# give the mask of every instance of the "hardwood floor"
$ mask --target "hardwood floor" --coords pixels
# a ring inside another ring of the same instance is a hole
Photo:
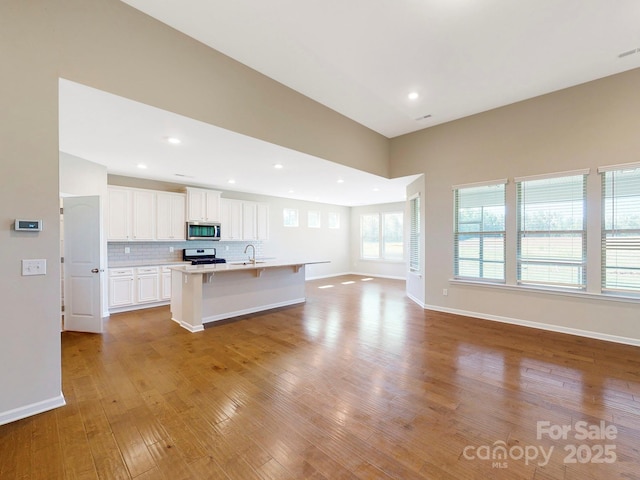
[[[0,427],[0,479],[322,479],[640,479],[640,348],[631,347],[424,310],[404,297],[404,282],[347,276],[307,283],[307,304],[249,316],[192,334],[170,321],[168,307],[111,316],[103,336],[65,332],[62,336],[64,407]],[[609,438],[576,439],[583,426],[595,435],[606,433]],[[568,424],[566,439],[549,437]]]

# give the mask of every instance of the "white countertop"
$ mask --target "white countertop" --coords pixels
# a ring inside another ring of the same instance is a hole
[[[273,259],[271,260],[259,260],[254,264],[249,261],[243,261],[213,264],[199,265],[181,265],[171,266],[170,269],[188,274],[219,273],[229,272],[242,270],[261,269],[292,266],[299,266],[313,264],[330,263],[330,260],[279,260]]]

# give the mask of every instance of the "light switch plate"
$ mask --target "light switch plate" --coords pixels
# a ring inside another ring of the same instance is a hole
[[[46,275],[46,259],[22,259],[22,276],[39,275]]]

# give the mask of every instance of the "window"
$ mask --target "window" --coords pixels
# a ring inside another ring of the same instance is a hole
[[[331,229],[339,229],[340,227],[340,216],[338,212],[328,212],[328,228]]]
[[[589,170],[560,175],[516,178],[517,200],[517,223],[518,227],[517,248],[517,273],[518,283],[557,287],[584,288],[586,283],[586,246],[585,213],[586,179]]]
[[[283,225],[286,227],[299,227],[298,214],[298,209],[283,208]]]
[[[409,260],[409,270],[413,272],[421,272],[420,261],[420,235],[421,231],[420,222],[420,196],[417,195],[410,199],[410,217]]]
[[[484,184],[454,187],[455,222],[454,229],[454,277],[463,278],[487,281],[505,281],[505,186],[506,180]]]
[[[602,291],[610,293],[640,293],[640,164],[622,169],[600,169],[602,177]]]
[[[379,213],[365,214],[361,215],[361,258],[366,259],[375,259],[394,260],[401,261],[403,258],[403,212],[385,212]]]
[[[319,211],[309,211],[308,214],[308,227],[311,228],[320,228],[321,224],[321,216]]]

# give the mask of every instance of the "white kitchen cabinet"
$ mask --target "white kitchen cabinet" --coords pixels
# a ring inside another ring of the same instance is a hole
[[[134,272],[132,268],[126,268],[122,269],[109,269],[109,307],[122,307],[132,305],[134,302]]]
[[[164,192],[157,192],[156,197],[157,210],[156,225],[156,240],[170,240],[181,241],[185,240],[186,221],[185,218],[186,211],[185,210],[186,198],[184,194]]]
[[[268,212],[268,205],[255,202],[221,198],[221,222],[222,236],[221,240],[234,241],[245,241],[268,240],[268,225],[269,221]]]
[[[269,208],[267,204],[258,203],[256,207],[256,240],[268,240],[269,236]]]
[[[163,300],[171,300],[171,270],[166,266],[162,268],[161,272],[160,299]]]
[[[155,239],[156,207],[156,192],[148,190],[133,190],[132,200],[133,216],[132,228],[133,240],[142,241],[150,241]]]
[[[156,192],[151,190],[133,189],[125,187],[108,187],[108,216],[107,237],[108,241],[128,241],[132,240],[143,241],[155,240],[156,206]]]
[[[187,194],[187,221],[198,221],[221,222],[220,198],[221,192],[213,190],[194,188],[190,187],[186,189]]]
[[[158,267],[140,267],[136,269],[136,303],[141,303],[156,302],[160,300],[159,291],[159,271]]]
[[[243,240],[243,214],[242,201],[238,200],[222,198],[220,202],[221,208],[221,240],[234,241],[238,241]]]
[[[257,231],[256,216],[257,204],[254,202],[242,202],[242,240],[257,240]]]
[[[108,192],[107,237],[109,241],[127,241],[131,239],[131,232],[132,202],[131,197],[132,193],[131,189],[123,188],[109,187]]]

